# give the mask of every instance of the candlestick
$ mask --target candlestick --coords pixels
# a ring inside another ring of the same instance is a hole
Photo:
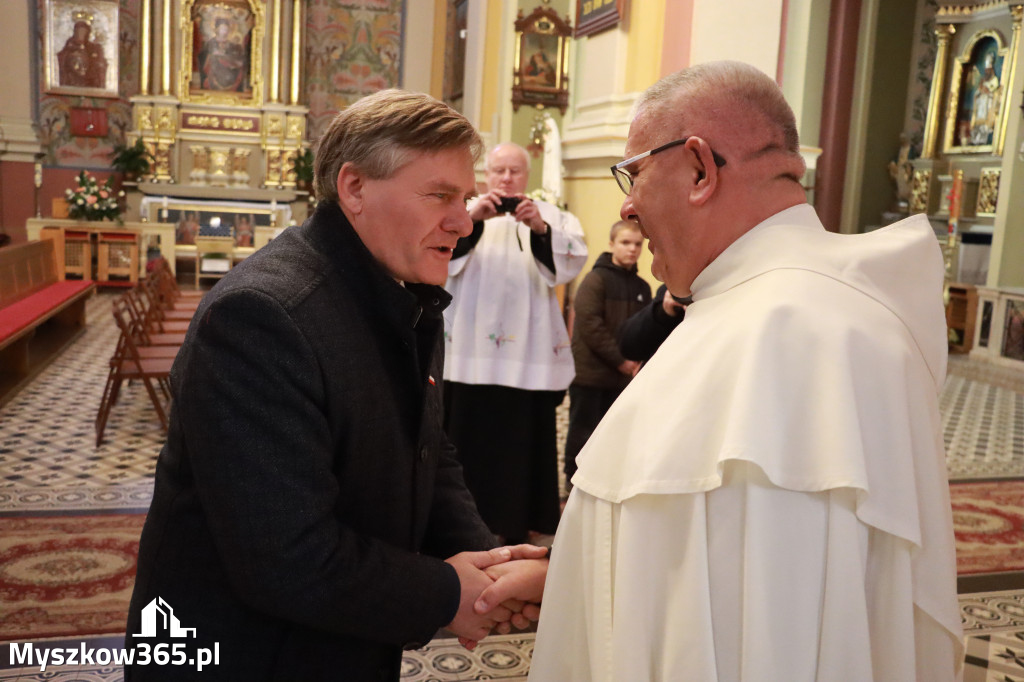
[[[948,244],[951,246],[956,243],[956,236],[961,209],[963,185],[963,170],[955,171],[950,197],[948,229]]]
[[[36,219],[42,217],[40,202],[40,191],[42,184],[42,164],[37,162],[34,166],[34,192],[35,214]]]

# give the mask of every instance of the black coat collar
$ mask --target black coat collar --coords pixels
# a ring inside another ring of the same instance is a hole
[[[452,296],[440,286],[417,283],[399,283],[388,274],[363,243],[338,204],[332,201],[323,201],[302,228],[307,238],[351,287],[360,294],[359,298],[397,328],[407,330],[416,326],[421,318],[439,319],[443,311],[451,302]]]

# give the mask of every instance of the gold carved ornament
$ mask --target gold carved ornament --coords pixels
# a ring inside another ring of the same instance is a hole
[[[910,213],[922,213],[927,212],[927,208],[929,196],[929,191],[932,173],[930,169],[915,170],[913,177],[909,209]]]

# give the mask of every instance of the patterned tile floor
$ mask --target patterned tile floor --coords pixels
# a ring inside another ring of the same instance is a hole
[[[87,331],[42,374],[0,410],[0,514],[94,512],[101,510],[146,510],[151,496],[153,467],[163,439],[156,416],[141,386],[127,386],[107,425],[107,441],[96,449],[93,422],[105,381],[106,363],[117,339],[108,308],[114,294],[102,294],[89,301]],[[950,477],[960,479],[1024,476],[1024,373],[982,365],[954,355],[940,401]],[[967,681],[997,679],[1007,682],[1024,682],[1024,590],[962,595],[961,607],[970,649]],[[424,650],[410,653],[404,661],[403,680],[418,682],[422,680],[525,679],[533,643],[532,634],[493,637],[471,654],[449,639],[436,639]],[[116,682],[122,679],[119,668],[94,667],[52,671],[45,679]],[[0,646],[0,682],[44,679],[37,670],[12,670],[5,646]],[[567,422],[567,408],[559,409],[560,456]]]

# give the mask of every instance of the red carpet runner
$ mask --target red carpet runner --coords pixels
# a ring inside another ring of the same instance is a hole
[[[135,573],[138,546],[144,515],[104,515],[96,516],[0,518],[0,640],[15,641],[44,637],[71,636],[123,632]]]
[[[1024,570],[1024,481],[1016,480],[975,483],[954,483],[950,485],[957,556],[958,574],[987,573]]]

